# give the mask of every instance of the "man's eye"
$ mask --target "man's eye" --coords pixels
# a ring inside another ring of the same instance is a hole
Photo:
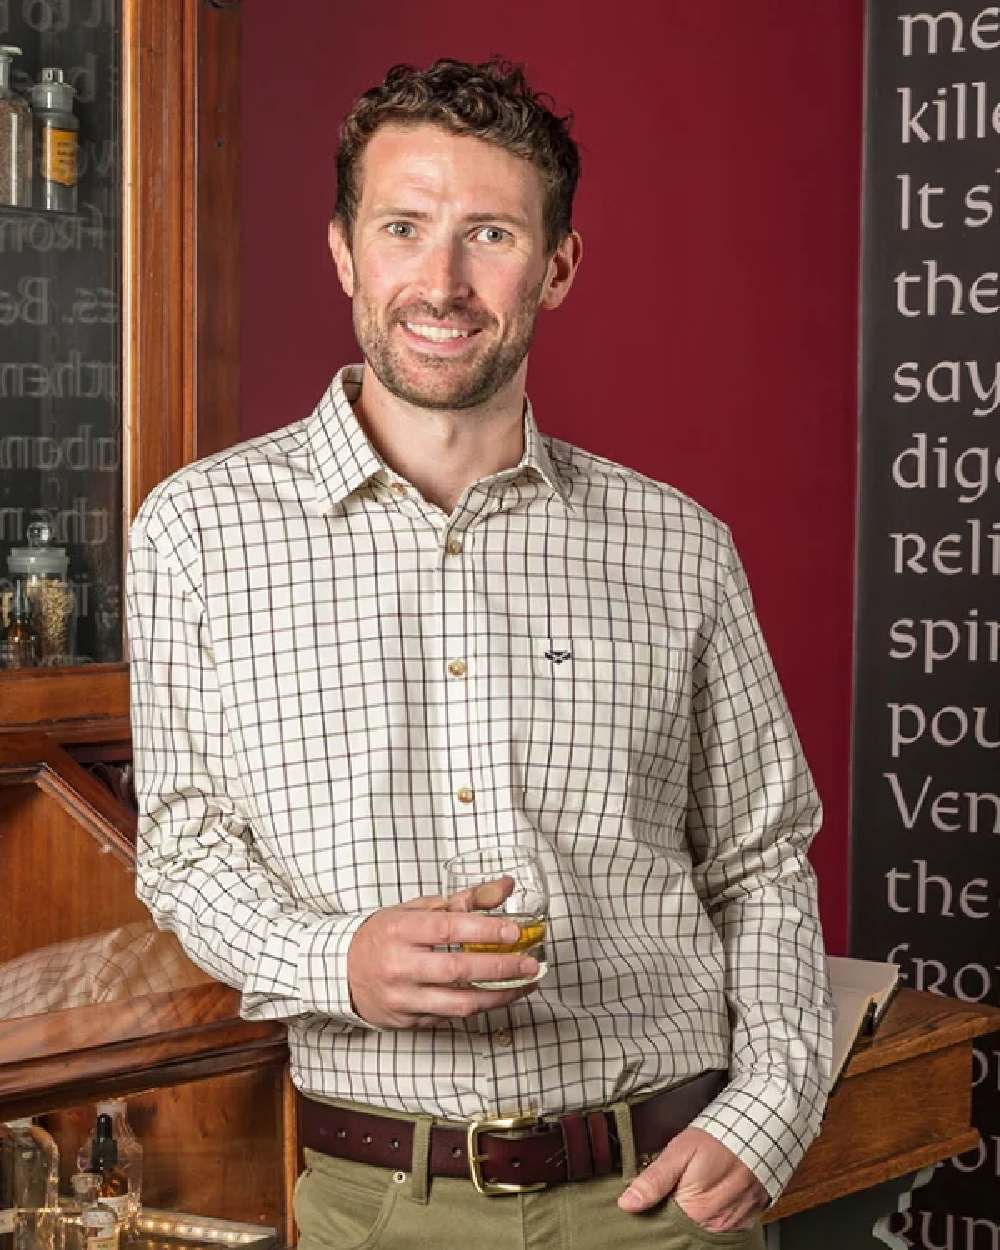
[[[486,226],[479,230],[476,237],[488,243],[499,243],[510,237],[510,232],[504,229],[498,227]]]
[[[410,238],[413,234],[414,228],[411,223],[399,222],[390,222],[386,228],[389,234],[394,237],[403,238]]]

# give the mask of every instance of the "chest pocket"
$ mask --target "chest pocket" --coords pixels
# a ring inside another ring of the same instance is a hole
[[[565,830],[567,817],[630,813],[641,818],[663,792],[664,783],[680,773],[686,774],[688,723],[682,712],[687,688],[682,654],[664,646],[600,639],[578,639],[571,641],[525,640],[516,642],[511,653],[512,750],[524,783],[523,799],[526,809],[554,819]]]

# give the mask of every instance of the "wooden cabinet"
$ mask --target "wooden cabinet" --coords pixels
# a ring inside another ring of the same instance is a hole
[[[14,0],[0,7],[0,41],[24,44],[23,84],[45,65],[64,65],[78,87],[82,176],[75,215],[0,208],[0,244],[7,258],[1,283],[13,321],[0,365],[0,449],[8,453],[0,489],[0,582],[6,581],[10,549],[25,542],[26,522],[40,510],[56,518],[56,541],[66,548],[76,586],[83,663],[47,668],[0,669],[0,727],[127,714],[127,678],[122,635],[121,591],[126,527],[151,487],[181,465],[238,439],[239,184],[239,4],[220,0]],[[100,629],[92,620],[100,603]]]
[[[100,406],[49,389],[48,403],[28,403],[0,385],[0,446],[66,452],[72,438],[103,439],[102,463],[63,464],[72,481],[41,464],[39,482],[16,477],[40,467],[23,461],[1,474],[0,515],[19,530],[0,534],[0,580],[25,516],[65,490],[100,506],[109,516],[100,565],[111,618],[100,646],[87,643],[87,663],[0,669],[0,1119],[38,1114],[60,1144],[64,1191],[98,1098],[122,1093],[145,1151],[144,1204],[273,1228],[281,1245],[291,1241],[289,1197],[295,1169],[294,1117],[283,1028],[240,1021],[237,995],[190,964],[172,935],[158,932],[134,894],[134,815],[128,804],[128,676],[120,627],[120,597],[127,525],[149,489],[171,471],[238,438],[239,164],[239,4],[216,0],[13,0],[0,8],[0,42],[23,44],[25,72],[35,78],[42,65],[70,65],[78,83],[82,149],[90,165],[81,182],[78,212],[66,215],[0,208],[0,245],[9,251],[0,287],[37,300],[31,317],[3,340],[11,366],[0,378],[53,378],[64,362],[100,357],[99,376],[107,383]],[[71,566],[95,574],[77,534],[65,533]]]

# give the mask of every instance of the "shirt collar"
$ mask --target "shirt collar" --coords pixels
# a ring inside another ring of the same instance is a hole
[[[323,511],[340,503],[371,479],[386,470],[386,466],[364,433],[354,413],[352,405],[360,392],[362,365],[347,365],[337,373],[307,423],[309,447],[318,500]]]
[[[361,387],[362,365],[347,365],[337,373],[307,423],[307,435],[318,499],[323,511],[340,503],[373,478],[391,473],[359,425],[353,407]],[[569,489],[557,471],[535,422],[530,402],[526,400],[524,419],[524,451],[518,466],[496,475],[509,481],[519,476],[527,469],[534,470],[569,509]]]

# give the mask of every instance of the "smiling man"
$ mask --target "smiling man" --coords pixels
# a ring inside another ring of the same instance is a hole
[[[187,468],[154,490],[132,528],[129,585],[141,896],[202,967],[241,989],[247,1018],[286,1020],[307,1165],[294,1201],[303,1250],[356,1246],[662,1247],[762,1247],[759,1212],[780,1193],[819,1126],[828,1083],[831,1024],[814,882],[806,854],[820,810],[726,527],[673,488],[539,433],[525,393],[528,354],[539,311],[556,309],[568,295],[583,251],[571,217],[580,160],[568,126],[509,64],[440,60],[424,72],[400,65],[358,101],[342,127],[331,250],[365,363],[341,369],[311,417]],[[510,887],[502,878],[463,895],[440,896],[441,864],[458,850],[520,845],[540,856],[551,888],[546,976],[495,908]],[[475,981],[531,980],[517,989],[474,988]]]

